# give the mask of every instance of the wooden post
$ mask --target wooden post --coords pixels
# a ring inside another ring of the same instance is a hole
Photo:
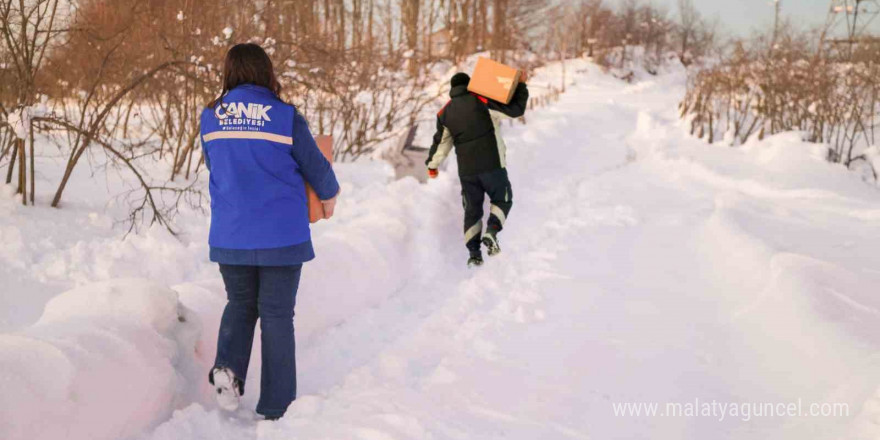
[[[6,132],[6,135],[0,135],[0,141],[2,141],[3,147],[2,151],[0,151],[0,162],[6,157],[6,155],[10,153],[12,145],[12,139],[14,138],[10,132]]]
[[[17,141],[13,140],[13,145],[9,164],[6,179],[6,184],[10,184],[12,181],[12,177],[17,159],[18,154],[18,150]]]
[[[33,122],[30,123],[29,132],[30,154],[29,160],[30,172],[30,199],[31,205],[35,205],[35,143],[33,126]]]
[[[25,144],[23,139],[17,140],[19,152],[19,192],[22,197],[22,204],[26,206],[27,204],[27,166]]]

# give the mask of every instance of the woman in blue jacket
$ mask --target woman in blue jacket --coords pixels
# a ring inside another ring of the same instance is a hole
[[[262,361],[260,398],[256,411],[268,419],[277,419],[283,416],[296,394],[295,346],[293,322],[295,299],[303,263],[315,258],[310,235],[305,183],[309,183],[322,201],[326,213],[332,215],[339,186],[332,168],[318,148],[305,120],[294,107],[279,99],[280,88],[270,59],[260,45],[240,44],[230,49],[225,58],[222,93],[201,114],[201,134],[206,164],[210,173],[211,221],[209,240],[211,261],[219,263],[228,299],[220,325],[215,365],[208,376],[221,407],[234,411],[244,390],[256,323],[259,317],[262,334]]]

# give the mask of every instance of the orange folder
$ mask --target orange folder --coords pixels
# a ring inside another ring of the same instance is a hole
[[[318,220],[327,219],[320,199],[312,187],[306,183],[307,199],[310,223],[316,223]],[[332,165],[333,159],[333,137],[329,135],[320,135],[314,137],[318,147],[325,157]]]

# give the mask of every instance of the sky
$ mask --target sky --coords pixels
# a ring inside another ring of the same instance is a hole
[[[732,35],[748,35],[752,29],[762,29],[772,25],[774,8],[772,0],[693,0],[696,7],[708,18],[717,18],[723,30]],[[803,27],[821,26],[825,23],[831,0],[781,0],[783,14],[791,19],[793,23]],[[666,6],[672,15],[677,11],[677,0],[651,0],[654,4]],[[873,24],[872,29],[877,32],[880,21],[879,16]]]

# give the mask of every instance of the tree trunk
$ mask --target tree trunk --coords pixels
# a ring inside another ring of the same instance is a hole
[[[83,145],[71,158],[66,166],[64,174],[53,198],[51,205],[53,208],[57,208],[60,204],[63,193],[75,167],[82,155],[90,145],[93,136],[94,135],[88,132],[83,140]]]
[[[14,137],[9,130],[5,135],[1,137],[3,146],[2,152],[0,152],[0,162],[10,153],[12,145],[12,140]]]
[[[19,140],[17,141],[19,152],[19,186],[18,191],[22,197],[22,204],[26,206],[27,204],[27,166],[25,144],[24,140]]]
[[[123,138],[128,138],[128,132],[130,116],[132,112],[132,110],[134,106],[134,100],[132,100],[129,104],[127,109],[125,119],[124,117],[123,130]]]
[[[31,205],[35,205],[35,142],[34,133],[33,122],[30,123],[29,131],[30,157],[29,156],[30,174],[30,199]]]
[[[506,0],[494,0],[493,9],[493,28],[492,37],[493,55],[499,62],[504,63],[506,56],[505,52],[507,39],[506,32],[505,14],[506,10]]]
[[[12,151],[8,168],[6,179],[6,184],[11,184],[14,170],[17,159],[18,153],[17,141],[13,137],[13,144]]]
[[[415,76],[418,70],[418,64],[416,56],[418,49],[418,35],[420,6],[421,0],[402,0],[401,8],[403,17],[402,25],[404,29],[403,33],[407,49],[409,50],[411,55],[408,63],[410,76]]]

